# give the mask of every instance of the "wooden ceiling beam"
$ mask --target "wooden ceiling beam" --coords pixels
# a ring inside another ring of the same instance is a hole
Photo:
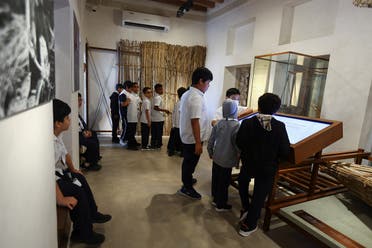
[[[187,1],[181,0],[150,0],[152,1],[164,3],[177,6],[180,7]],[[195,3],[192,8],[192,10],[200,11],[205,12],[207,11],[207,7],[199,5],[195,5]]]
[[[207,0],[193,0],[193,6],[200,6],[208,8],[213,8],[215,7],[215,3],[213,1]],[[180,0],[183,2],[187,2],[187,0]]]

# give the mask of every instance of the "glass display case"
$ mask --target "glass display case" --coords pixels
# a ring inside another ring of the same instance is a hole
[[[315,117],[320,117],[323,95],[326,79],[329,61],[328,56],[322,57],[318,57],[292,52],[285,52],[273,54],[263,55],[255,57],[252,81],[250,92],[249,105],[252,109],[257,109],[257,102],[259,97],[266,92],[270,92],[278,95],[282,100],[282,105],[279,112],[304,116]]]

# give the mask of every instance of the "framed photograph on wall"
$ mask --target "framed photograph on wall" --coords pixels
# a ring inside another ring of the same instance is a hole
[[[74,81],[73,90],[74,92],[79,90],[80,80],[80,43],[79,26],[74,12],[73,16],[74,44]]]
[[[4,0],[0,2],[0,115],[0,119],[4,118],[34,107],[49,101],[54,98],[55,93],[54,36],[53,1],[49,0],[40,0],[36,1],[22,0]]]

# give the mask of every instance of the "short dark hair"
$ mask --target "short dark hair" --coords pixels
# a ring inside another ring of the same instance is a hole
[[[124,87],[124,89],[128,89],[128,88],[132,87],[132,81],[128,80],[126,80],[123,85]]]
[[[78,97],[80,97],[81,99],[82,96],[80,92],[78,92]]]
[[[177,93],[180,100],[182,96],[187,90],[187,89],[183,87],[181,87],[177,89]]]
[[[120,83],[116,84],[116,87],[115,87],[117,91],[120,87],[121,88],[125,87]]]
[[[158,89],[163,87],[163,85],[159,83],[157,83],[154,87],[155,90],[159,90]]]
[[[150,87],[144,87],[142,91],[144,95],[148,90],[152,90],[151,89]]]
[[[277,112],[279,109],[281,105],[281,99],[277,95],[270,93],[266,93],[261,96],[260,96],[258,100],[258,104],[259,112],[263,114],[269,114],[271,115]]]
[[[226,93],[226,97],[228,97],[228,98],[233,95],[240,95],[240,93],[239,89],[235,88],[231,88],[227,90]]]
[[[53,99],[53,123],[59,122],[63,122],[66,116],[67,116],[71,113],[71,109],[68,104],[58,99]]]
[[[207,68],[203,67],[198,67],[200,68],[195,69],[192,75],[192,83],[193,85],[198,83],[200,79],[204,82],[208,81],[208,80],[212,81],[213,79],[213,75],[211,71]]]

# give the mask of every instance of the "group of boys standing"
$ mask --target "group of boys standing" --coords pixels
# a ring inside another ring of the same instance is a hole
[[[212,176],[212,204],[217,211],[229,211],[232,206],[228,204],[228,188],[230,184],[232,167],[236,166],[241,158],[242,164],[239,176],[239,192],[241,199],[242,207],[239,225],[239,235],[248,236],[258,229],[257,223],[266,198],[271,189],[280,159],[286,159],[289,153],[290,144],[284,123],[276,120],[272,115],[280,109],[281,101],[277,95],[266,93],[259,98],[258,105],[258,112],[255,116],[243,120],[241,126],[238,120],[238,116],[243,114],[238,110],[238,105],[231,96],[222,103],[222,119],[212,122],[213,128],[210,137],[208,130],[210,126],[207,116],[207,109],[204,95],[213,79],[212,73],[206,68],[197,68],[192,74],[192,84],[189,90],[182,96],[180,106],[180,134],[183,145],[182,180],[183,185],[178,193],[189,198],[199,200],[202,196],[192,187],[196,182],[193,175],[203,149],[203,143],[208,140],[208,154],[213,161]],[[248,196],[249,183],[253,177],[255,181],[253,195],[250,202]]]
[[[142,91],[143,95],[142,101],[138,94],[139,90],[139,83],[126,80],[123,85],[121,84],[116,84],[116,90],[110,97],[111,116],[113,125],[112,126],[112,142],[119,143],[130,150],[138,150],[140,146],[143,150],[156,149],[160,148],[162,145],[162,140],[164,121],[164,114],[170,114],[169,110],[163,108],[163,100],[161,96],[163,93],[163,86],[160,84],[156,84],[154,88],[155,92],[152,101],[152,91],[150,87],[144,87]],[[138,121],[141,121],[141,133],[142,139],[141,143],[138,143],[135,138]],[[117,132],[120,119],[122,126],[120,140],[117,136]],[[151,145],[148,144],[149,140],[150,131],[151,129]]]
[[[217,211],[226,211],[232,209],[228,202],[228,189],[231,178],[231,168],[237,165],[241,158],[242,164],[239,177],[239,189],[242,205],[239,228],[239,234],[246,237],[258,229],[257,223],[265,200],[272,186],[280,158],[285,160],[289,153],[290,144],[284,123],[276,120],[272,115],[280,109],[281,101],[277,95],[266,93],[259,98],[258,105],[258,113],[254,116],[245,120],[240,124],[238,120],[239,111],[238,105],[230,95],[226,94],[227,98],[222,104],[222,118],[213,122],[212,134],[209,136],[210,123],[207,117],[207,107],[204,95],[213,79],[213,75],[209,69],[201,67],[195,70],[192,75],[192,83],[190,89],[183,92],[179,105],[179,134],[182,141],[183,150],[182,173],[182,186],[177,192],[182,195],[199,201],[202,197],[192,186],[197,182],[193,175],[203,150],[203,143],[208,141],[208,154],[213,161],[212,176],[212,203]],[[57,203],[70,208],[74,225],[72,235],[74,240],[90,244],[98,244],[104,242],[104,235],[93,232],[92,223],[103,223],[110,220],[111,216],[98,212],[93,195],[88,184],[79,170],[74,169],[71,159],[66,150],[60,136],[62,132],[68,129],[70,123],[69,114],[71,110],[67,104],[56,99],[53,103],[54,118],[56,182]],[[124,84],[125,91],[121,85],[117,85],[119,114],[122,120],[123,132],[119,141],[123,144],[127,143],[128,148],[137,147],[134,136],[138,118],[132,113],[128,112],[135,108],[137,117],[141,100],[138,96],[138,84],[128,81]],[[149,129],[153,130],[151,143],[152,147],[161,147],[161,137],[158,132],[162,133],[164,118],[155,119],[151,112],[157,111],[169,114],[168,110],[162,109],[162,100],[160,96],[163,92],[161,85],[155,85],[155,94],[152,106],[150,103],[151,89],[146,86],[143,90],[143,95],[141,118],[142,134],[146,134],[142,139],[142,148],[147,148]],[[255,181],[252,199],[248,198],[249,183],[253,177]],[[113,122],[119,119],[113,114]],[[117,142],[116,138],[115,134],[112,141]]]

